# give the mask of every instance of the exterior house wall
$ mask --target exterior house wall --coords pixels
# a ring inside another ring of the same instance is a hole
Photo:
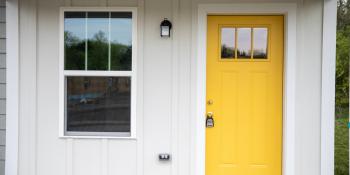
[[[175,174],[190,175],[191,167],[193,142],[192,131],[193,126],[190,106],[193,89],[190,85],[194,79],[191,75],[191,59],[196,59],[193,55],[196,38],[197,12],[198,4],[205,3],[258,2],[267,2],[263,0],[248,1],[222,0],[105,0],[21,0],[20,5],[20,56],[19,143],[19,167],[18,171],[20,175],[83,175],[98,174],[105,175],[115,173],[133,175],[138,174],[153,175]],[[59,58],[59,8],[64,6],[103,6],[133,6],[138,7],[139,24],[138,31],[138,80],[137,139],[86,139],[58,138],[59,126],[58,106]],[[320,107],[321,91],[322,1],[312,0],[296,1],[298,6],[297,29],[297,43],[296,104],[295,173],[299,175],[320,175]],[[173,22],[173,35],[170,39],[159,38],[159,24],[165,16]],[[157,157],[158,153],[169,153],[173,155],[171,162],[158,162]],[[295,2],[290,0],[271,0],[268,2]]]
[[[0,175],[3,175],[5,172],[5,145],[6,117],[6,113],[5,109],[6,99],[6,77],[5,79],[6,73],[6,17],[5,13],[6,11],[5,4],[5,0],[0,0]]]

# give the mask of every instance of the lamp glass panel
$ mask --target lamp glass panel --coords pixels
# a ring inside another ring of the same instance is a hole
[[[170,32],[170,30],[169,26],[162,26],[161,29],[161,35],[164,36],[169,36]]]

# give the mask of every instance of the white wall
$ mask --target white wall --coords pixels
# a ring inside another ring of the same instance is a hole
[[[192,79],[190,65],[193,52],[192,43],[196,40],[195,36],[196,22],[196,11],[198,3],[206,3],[239,2],[232,0],[125,0],[21,0],[20,7],[20,89],[19,175],[26,175],[104,175],[111,174],[134,175],[138,172],[148,175],[165,175],[169,174],[190,175],[191,148],[193,141],[191,135],[192,119],[190,105],[191,101],[190,94],[191,90],[190,83]],[[59,10],[60,6],[139,6],[139,32],[140,36],[139,45],[139,74],[138,94],[144,94],[138,97],[137,140],[77,139],[58,139],[58,50]],[[296,171],[296,175],[320,175],[320,117],[322,10],[322,2],[315,0],[305,0],[298,3],[298,12],[297,41],[298,45],[296,93]],[[173,36],[169,39],[159,38],[159,25],[161,20],[166,17],[173,21],[174,30]],[[162,163],[157,160],[157,154],[166,152],[173,155],[172,161],[168,163]],[[265,0],[257,0],[253,2],[262,2]]]

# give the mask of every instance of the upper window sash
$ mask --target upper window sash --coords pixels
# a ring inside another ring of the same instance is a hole
[[[132,71],[134,54],[133,50],[134,30],[134,20],[132,11],[125,11],[121,12],[111,11],[64,11],[64,70],[85,70],[92,71],[96,70],[101,71]]]

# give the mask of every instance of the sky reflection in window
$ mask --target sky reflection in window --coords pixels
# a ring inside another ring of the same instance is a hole
[[[238,28],[237,31],[238,32],[237,35],[237,57],[240,58],[250,58],[251,56],[251,28]]]
[[[253,53],[254,51],[253,57],[257,59],[265,59],[267,58],[267,54],[268,32],[267,28],[254,28],[253,31],[254,39],[253,44],[254,42],[254,46]]]
[[[231,59],[235,57],[235,28],[222,28],[221,31],[221,58],[226,59]]]

